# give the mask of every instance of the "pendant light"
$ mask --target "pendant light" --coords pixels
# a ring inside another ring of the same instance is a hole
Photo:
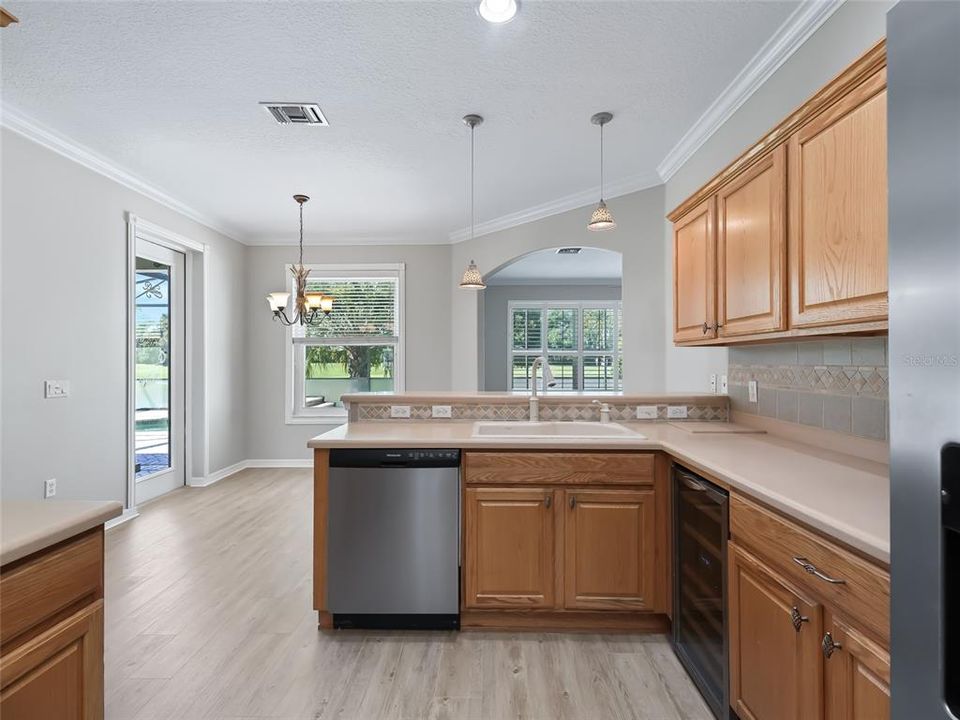
[[[323,313],[321,320],[329,315],[333,308],[334,298],[318,292],[306,292],[306,283],[310,270],[303,266],[303,206],[309,199],[307,195],[297,194],[292,197],[299,205],[300,226],[299,245],[299,264],[292,267],[291,271],[296,283],[295,309],[291,318],[285,311],[290,297],[290,292],[270,292],[266,297],[274,318],[286,326],[311,324],[316,321],[318,311]]]
[[[600,202],[591,217],[587,227],[591,231],[602,231],[616,228],[616,223],[605,202],[603,196],[603,129],[604,125],[611,121],[613,117],[612,113],[608,112],[600,112],[595,114],[591,118],[591,123],[600,126]]]
[[[474,133],[475,127],[483,122],[483,118],[476,114],[469,114],[463,117],[463,122],[470,127],[471,150],[470,155],[470,184],[471,206],[471,227],[470,240],[473,241],[475,228],[475,190]],[[462,276],[459,287],[465,289],[484,289],[486,285],[476,263],[472,259]]]

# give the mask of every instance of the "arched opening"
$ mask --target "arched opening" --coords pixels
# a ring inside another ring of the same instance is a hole
[[[558,382],[557,391],[618,392],[622,390],[622,343],[621,320],[622,257],[619,252],[598,248],[578,246],[542,249],[513,258],[485,276],[487,287],[480,302],[479,347],[483,389],[489,391],[524,391],[530,389],[529,370],[535,357],[545,355]]]

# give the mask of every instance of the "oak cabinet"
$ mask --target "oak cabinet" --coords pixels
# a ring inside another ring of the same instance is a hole
[[[0,715],[6,720],[39,720],[43,718],[56,718],[60,720],[92,720],[103,717],[103,600],[98,601],[2,657],[2,688]]]
[[[711,197],[688,212],[674,223],[674,341],[702,340],[716,337],[716,301],[715,292],[716,232],[715,199]]]
[[[822,717],[822,674],[820,662],[820,647],[823,619],[821,606],[798,591],[785,578],[731,541],[728,545],[729,571],[729,608],[731,705],[742,720],[811,720]]]
[[[718,336],[727,337],[782,330],[787,327],[784,307],[786,296],[786,148],[780,145],[754,166],[718,190],[717,311]]]
[[[825,720],[879,720],[890,717],[890,666],[889,653],[872,640],[866,633],[842,619],[828,615],[821,649],[824,656],[825,680]]]
[[[553,608],[555,603],[555,490],[542,488],[468,488],[465,492],[464,523],[464,568],[465,606],[475,608]]]
[[[566,490],[564,506],[566,510],[564,568],[565,591],[564,606],[568,609],[648,610],[653,608],[656,582],[655,557],[655,511],[653,490]]]
[[[796,327],[839,324],[852,321],[886,319],[887,313],[887,173],[886,72],[882,69],[795,133],[789,142],[790,194],[791,324]]]

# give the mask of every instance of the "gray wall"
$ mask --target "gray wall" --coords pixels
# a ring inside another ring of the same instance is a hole
[[[864,52],[885,34],[885,14],[894,3],[887,0],[870,1],[848,0],[728,119],[665,184],[665,211],[669,212]],[[672,284],[666,283],[666,351],[665,355],[666,389],[671,391],[708,390],[710,373],[725,373],[728,360],[726,348],[675,348],[672,343]],[[664,271],[667,278],[672,277],[672,228],[666,221],[664,226],[665,246]]]
[[[886,338],[841,338],[730,349],[729,392],[734,410],[878,440],[886,440],[888,435],[888,367]],[[749,402],[747,383],[753,379],[758,382],[758,403]]]
[[[242,390],[245,373],[246,291],[244,284],[244,247],[232,240],[6,129],[2,131],[2,246],[0,300],[2,307],[2,402],[2,497],[40,498],[43,479],[56,477],[59,498],[126,500],[126,352],[127,232],[125,212],[129,212],[209,246],[209,299],[208,363],[212,370],[205,396],[210,422],[208,457],[211,472],[243,459],[246,404]],[[43,379],[67,379],[71,384],[70,398],[43,400]],[[194,428],[193,444],[202,443],[202,426]]]
[[[621,287],[606,285],[513,285],[489,286],[483,293],[483,351],[484,391],[508,391],[507,345],[508,331],[508,302],[513,301],[616,301],[621,299]]]
[[[665,281],[671,274],[664,275],[663,213],[663,185],[608,200],[608,204],[618,224],[615,231],[594,233],[585,228],[594,206],[584,207],[452,245],[452,271],[458,278],[471,257],[476,260],[482,272],[490,273],[517,258],[533,251],[567,245],[594,247],[620,252],[622,256],[623,343],[624,347],[624,388],[628,393],[662,392],[664,388],[664,349]],[[451,334],[452,350],[452,388],[458,390],[477,390],[484,382],[480,352],[482,293],[462,290],[453,285],[447,298],[453,310]]]
[[[311,456],[305,444],[310,438],[335,426],[341,422],[287,425],[285,419],[285,331],[273,321],[264,298],[268,292],[279,290],[287,285],[286,265],[296,259],[297,247],[248,247],[246,273],[248,290],[244,306],[248,324],[246,395],[250,410],[247,423],[246,457],[252,459],[305,459]],[[451,317],[449,295],[451,284],[450,247],[443,245],[415,245],[411,246],[345,246],[304,248],[304,262],[308,264],[363,263],[405,263],[405,369],[407,390],[443,390],[450,386],[450,337]]]

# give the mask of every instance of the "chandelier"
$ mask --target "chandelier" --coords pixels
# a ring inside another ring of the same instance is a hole
[[[291,272],[296,284],[295,307],[292,318],[287,315],[286,311],[290,296],[290,292],[270,292],[266,297],[275,320],[279,320],[284,326],[313,324],[318,318],[318,313],[322,313],[321,321],[330,314],[333,308],[334,298],[319,292],[306,292],[307,277],[311,271],[303,266],[303,206],[309,199],[307,195],[297,194],[292,197],[299,205],[300,226],[299,245],[299,264],[291,267]]]

